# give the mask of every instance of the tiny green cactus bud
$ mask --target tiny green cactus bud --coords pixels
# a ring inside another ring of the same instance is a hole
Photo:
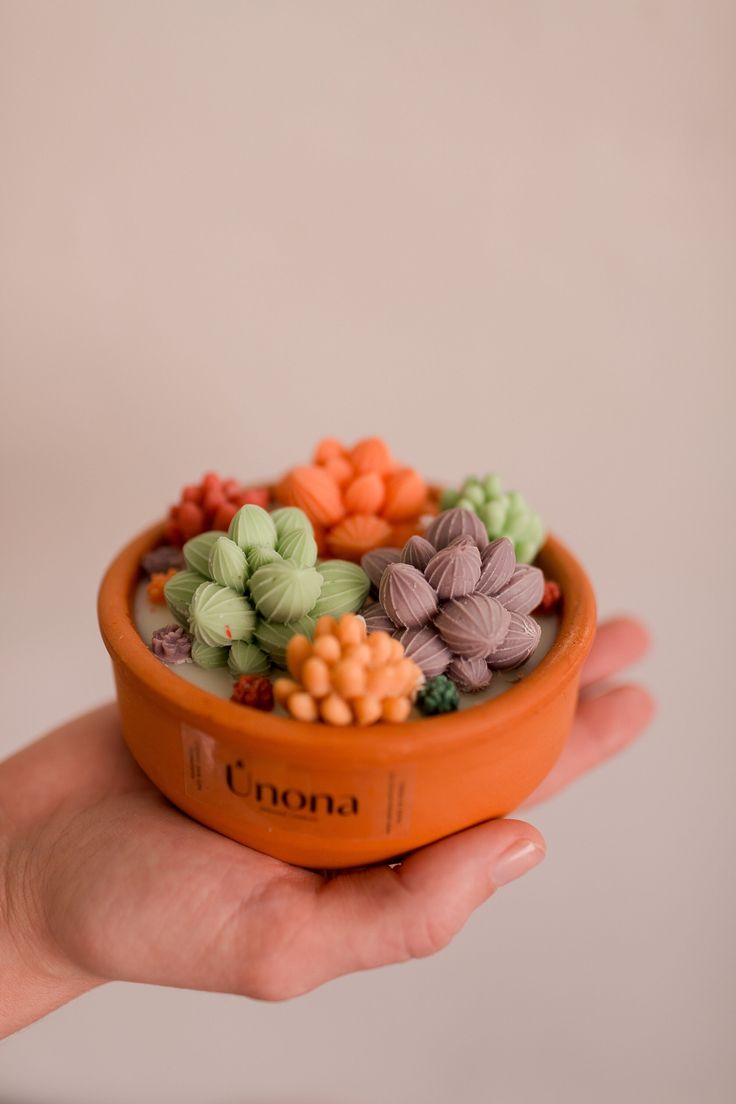
[[[441,674],[427,681],[417,694],[416,703],[420,712],[426,716],[450,712],[457,710],[459,703],[459,694],[456,686],[449,678]]]

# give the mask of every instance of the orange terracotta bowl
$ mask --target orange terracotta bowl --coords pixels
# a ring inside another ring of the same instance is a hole
[[[123,734],[131,753],[149,778],[175,805],[202,824],[258,850],[291,863],[314,868],[343,868],[384,861],[474,824],[512,812],[538,785],[555,763],[569,733],[576,704],[580,672],[594,637],[596,613],[592,588],[581,566],[560,542],[549,536],[537,562],[562,587],[563,611],[557,639],[537,668],[497,698],[458,712],[404,723],[341,730],[253,710],[216,697],[180,678],[153,655],[135,628],[131,609],[142,555],[162,540],[163,525],[147,530],[124,548],[109,567],[99,592],[98,611],[102,636],[113,663]]]

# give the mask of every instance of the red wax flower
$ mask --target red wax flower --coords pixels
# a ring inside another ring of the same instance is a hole
[[[274,707],[273,687],[270,679],[260,676],[243,674],[234,685],[231,700],[236,703],[265,711],[271,711]]]
[[[188,540],[201,533],[213,530],[227,530],[234,515],[245,504],[256,504],[267,510],[270,499],[268,488],[263,486],[246,486],[233,479],[224,480],[215,473],[206,473],[200,484],[184,486],[179,502],[170,508],[166,531],[166,539],[176,546],[181,546]]]
[[[537,614],[549,614],[555,612],[559,609],[561,602],[561,591],[558,583],[552,580],[545,579],[543,597],[539,605],[533,612]]]

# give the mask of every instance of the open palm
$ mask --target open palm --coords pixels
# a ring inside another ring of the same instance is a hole
[[[341,974],[433,953],[443,947],[463,925],[469,914],[497,888],[532,866],[544,856],[544,841],[531,825],[511,818],[481,824],[417,851],[396,867],[383,866],[328,876],[296,868],[227,839],[190,820],[167,802],[134,763],[123,743],[114,705],[91,712],[52,733],[0,765],[0,814],[6,839],[7,916],[20,918],[14,940],[20,956],[41,976],[77,992],[111,978],[243,994],[273,1000],[297,995]],[[648,693],[633,684],[604,689],[601,684],[647,651],[647,634],[636,621],[620,619],[602,625],[583,674],[583,689],[571,737],[556,767],[529,802],[544,799],[630,742],[647,725],[653,707]]]

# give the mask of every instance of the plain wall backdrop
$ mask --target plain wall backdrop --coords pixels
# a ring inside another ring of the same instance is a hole
[[[194,1104],[421,1104],[643,1102],[726,1104],[734,1099],[733,630],[736,103],[736,6],[718,0],[532,3],[341,0],[170,2],[0,1],[0,290],[2,554],[0,755],[112,694],[111,671],[94,621],[96,586],[110,556],[208,468],[244,477],[269,476],[307,454],[319,435],[385,434],[399,455],[443,482],[488,469],[522,490],[590,570],[603,612],[636,611],[651,624],[657,648],[640,671],[660,699],[656,723],[637,747],[530,817],[548,837],[547,863],[484,906],[438,958],[343,979],[294,1002],[273,1006],[228,997],[115,984],[94,992],[0,1045],[0,1100],[14,1104]]]

